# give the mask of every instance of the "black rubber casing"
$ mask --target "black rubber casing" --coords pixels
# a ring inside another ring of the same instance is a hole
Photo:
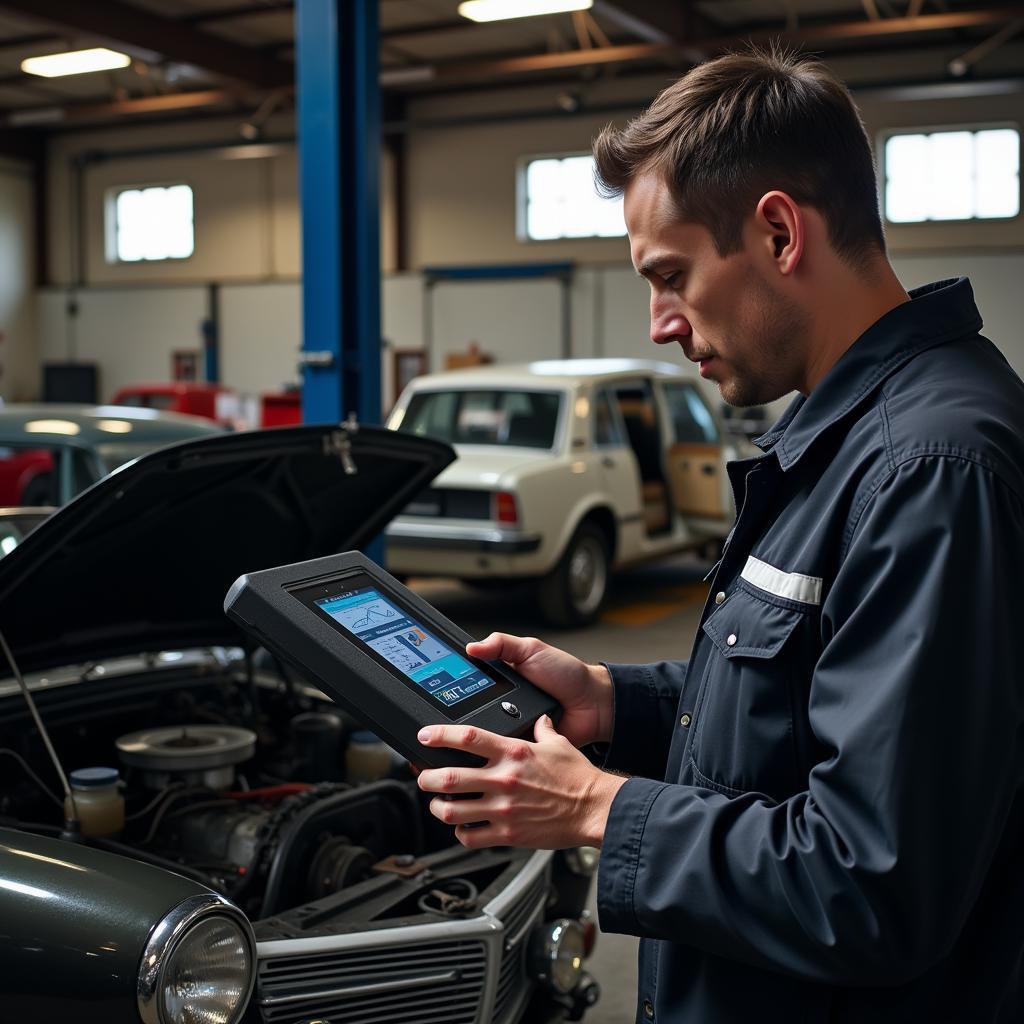
[[[384,741],[420,767],[477,766],[484,762],[478,757],[454,749],[422,747],[415,736],[426,725],[458,723],[511,737],[532,738],[535,720],[547,713],[557,724],[562,708],[555,700],[500,661],[473,661],[497,679],[511,683],[514,688],[461,718],[445,719],[437,709],[296,597],[293,591],[319,584],[344,583],[344,577],[357,573],[368,576],[385,597],[392,595],[425,625],[461,653],[474,638],[360,552],[352,551],[243,575],[230,587],[223,606],[227,616],[272,653],[291,664],[343,708],[362,721]],[[501,706],[505,701],[517,707],[520,717],[510,716]]]

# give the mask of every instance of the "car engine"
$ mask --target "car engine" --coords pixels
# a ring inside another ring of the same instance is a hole
[[[39,690],[34,698],[68,770],[99,765],[119,768],[126,812],[123,832],[86,841],[189,875],[234,901],[256,922],[360,886],[373,890],[374,880],[420,878],[432,857],[450,861],[453,844],[460,855],[460,883],[422,912],[449,914],[468,891],[483,891],[501,872],[502,865],[485,856],[464,858],[450,831],[427,812],[428,796],[419,790],[409,765],[377,741],[360,747],[362,725],[313,690],[299,684],[280,666],[257,672],[208,659],[199,664],[150,665],[146,671],[115,676],[99,671],[91,679]],[[6,785],[0,791],[0,823],[56,834],[62,830],[52,768],[19,694],[0,695],[0,750],[22,764],[4,768]],[[521,856],[506,849],[502,862],[506,867]],[[407,894],[396,900],[406,912],[410,906]],[[487,866],[478,875],[473,863]]]

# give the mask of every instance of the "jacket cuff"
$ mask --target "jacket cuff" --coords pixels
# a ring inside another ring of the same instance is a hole
[[[638,935],[640,926],[635,907],[635,889],[645,827],[653,804],[668,784],[647,779],[631,778],[620,787],[610,809],[602,845],[598,870],[597,905],[600,928],[605,932]]]
[[[612,735],[602,766],[606,770],[659,779],[663,777],[671,734],[663,735],[661,719],[664,695],[647,665],[616,665],[604,663],[611,677],[613,706]],[[677,696],[673,696],[669,711],[674,712]]]

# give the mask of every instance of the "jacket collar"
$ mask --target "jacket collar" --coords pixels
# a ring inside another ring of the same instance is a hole
[[[911,302],[902,304],[887,312],[855,341],[808,396],[798,396],[772,428],[753,442],[759,447],[776,454],[782,469],[787,470],[797,463],[814,441],[873,392],[900,367],[922,351],[981,331],[982,319],[974,301],[973,291],[967,277],[936,282],[910,291]]]

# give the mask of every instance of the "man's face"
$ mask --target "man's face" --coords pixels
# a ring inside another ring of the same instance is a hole
[[[744,248],[723,258],[718,255],[710,232],[704,226],[679,220],[666,185],[658,175],[639,175],[625,190],[625,214],[633,265],[651,286],[651,339],[658,344],[679,343],[688,359],[699,364],[701,376],[717,383],[724,400],[735,407],[762,404],[782,397],[797,386],[806,349],[807,321],[801,310],[770,283],[765,274],[765,256],[754,249],[760,242],[756,232],[744,232]]]

